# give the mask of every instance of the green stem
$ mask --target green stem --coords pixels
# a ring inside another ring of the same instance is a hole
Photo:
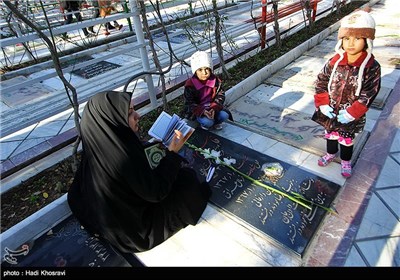
[[[326,207],[322,205],[315,203],[306,199],[301,195],[297,193],[293,192],[291,193],[299,199],[303,200],[312,205],[314,205],[323,209],[326,211],[327,211],[333,214],[337,215],[339,213],[336,210],[329,207]]]
[[[240,171],[229,165],[224,164],[222,165],[226,166],[239,174],[249,180],[253,183],[266,189],[270,190],[279,194],[297,203],[310,210],[312,210],[311,206],[308,205],[296,198],[284,192],[272,187],[262,183],[259,181],[254,179],[246,174],[245,174]]]

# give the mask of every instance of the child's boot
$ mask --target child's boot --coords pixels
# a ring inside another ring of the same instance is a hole
[[[336,155],[334,154],[326,153],[325,155],[318,160],[318,165],[323,167],[328,165],[330,162],[334,160]]]
[[[341,162],[341,174],[342,176],[347,178],[351,176],[352,174],[352,170],[351,161],[347,161],[343,160]]]

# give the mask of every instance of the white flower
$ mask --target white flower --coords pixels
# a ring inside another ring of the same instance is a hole
[[[232,158],[228,159],[229,158],[223,158],[224,163],[229,166],[236,163],[236,159]]]
[[[231,166],[231,165],[236,163],[236,160],[233,158],[227,159],[229,158],[223,158],[223,162],[219,157],[221,156],[221,151],[211,150],[211,152],[209,148],[205,149],[199,149],[201,154],[203,155],[205,159],[214,159],[215,163],[218,164],[223,164],[227,166]]]
[[[219,151],[211,150],[211,155],[215,158],[219,158],[221,154],[221,152]]]
[[[219,164],[221,163],[221,159],[220,161],[219,156],[221,155],[221,151],[211,150],[211,152],[209,148],[206,149],[204,149],[200,152],[204,157],[206,159],[214,159],[217,164]]]
[[[208,148],[206,149],[199,149],[201,154],[203,155],[205,159],[212,158],[212,156],[210,152],[210,149]]]

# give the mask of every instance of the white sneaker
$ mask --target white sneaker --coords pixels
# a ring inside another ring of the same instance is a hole
[[[219,130],[221,130],[223,127],[221,123],[217,124],[214,125],[214,129]]]

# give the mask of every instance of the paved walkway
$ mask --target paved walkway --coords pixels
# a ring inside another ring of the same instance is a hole
[[[166,242],[148,252],[136,254],[146,266],[383,266],[400,267],[400,127],[399,118],[400,106],[399,33],[399,23],[396,13],[397,0],[374,1],[372,14],[377,22],[377,37],[374,42],[374,53],[382,66],[382,99],[368,112],[367,135],[354,166],[354,176],[346,180],[340,177],[340,168],[338,162],[322,169],[316,165],[319,154],[317,144],[308,142],[296,145],[282,137],[273,137],[268,133],[254,127],[246,127],[237,117],[235,124],[227,124],[218,134],[231,140],[310,172],[342,186],[334,204],[339,216],[327,215],[314,237],[304,257],[299,259],[238,222],[222,213],[212,205],[208,206],[198,225],[183,230]],[[310,83],[326,58],[332,55],[338,24],[326,34],[321,34],[277,61],[256,73],[229,91],[227,101],[240,114],[248,100],[255,100],[274,108],[283,116],[293,112],[299,115],[309,116],[312,111],[312,99],[309,91]],[[36,235],[45,232],[70,214],[65,195],[57,201],[1,235],[3,252],[4,246],[15,247]],[[18,173],[2,180],[2,192],[17,181],[30,176],[42,168],[50,166],[70,153],[70,146],[51,157],[37,162]],[[67,118],[61,116],[58,121],[67,123]]]

